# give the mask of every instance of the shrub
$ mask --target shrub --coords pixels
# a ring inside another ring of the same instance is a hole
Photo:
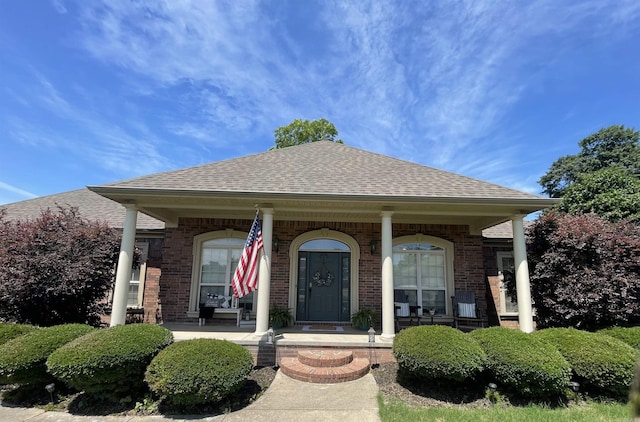
[[[59,207],[57,211],[45,210],[37,219],[24,221],[5,221],[0,210],[0,319],[45,326],[69,323],[86,323],[97,326],[103,306],[101,302],[112,286],[113,277],[112,271],[117,262],[120,243],[118,232],[104,223],[91,222],[80,217],[77,209]]]
[[[592,331],[617,325],[640,325],[640,225],[627,222],[612,223],[593,215],[569,215],[553,212],[540,218],[528,229],[527,248],[531,272],[531,295],[535,303],[538,328],[561,327],[572,327]],[[508,289],[516,288],[514,283],[510,283]]]
[[[239,345],[227,341],[211,339],[197,339],[175,343],[161,351],[153,360],[146,371],[145,379],[151,390],[168,402],[176,406],[189,406],[217,402],[225,398],[235,391],[242,385],[253,366],[253,359],[249,351]]]
[[[66,324],[34,330],[0,345],[0,382],[20,384],[35,384],[48,382],[53,378],[47,373],[45,363],[50,354],[63,345],[94,330],[94,328],[83,324]]]
[[[441,379],[459,381],[473,377],[482,371],[486,356],[480,346],[473,340],[460,331],[450,327],[436,325],[412,327],[401,331],[394,339],[393,352],[401,370],[420,377],[434,379]]]
[[[54,352],[48,359],[47,364],[50,373],[72,387],[90,393],[100,393],[111,398],[130,393],[135,393],[144,388],[144,373],[147,366],[158,352],[173,342],[173,336],[170,331],[158,325],[144,324],[133,324],[131,325],[121,325],[91,333],[68,344]]]
[[[487,356],[486,367],[494,382],[512,392],[523,396],[541,399],[548,398],[564,393],[570,380],[571,368],[569,364],[555,347],[531,335],[523,332],[502,327],[493,327],[473,331],[469,335],[480,344]]]
[[[1,345],[12,339],[37,329],[33,326],[25,324],[5,323],[0,323],[0,345]]]
[[[586,390],[615,397],[621,397],[627,395],[632,381],[637,351],[627,344],[617,339],[601,333],[594,333],[568,328],[552,328],[535,332],[534,335],[556,346],[560,352],[570,364],[577,379]]]
[[[640,350],[640,325],[635,327],[613,327],[609,328],[599,331],[599,332],[616,338],[628,344],[636,349]]]

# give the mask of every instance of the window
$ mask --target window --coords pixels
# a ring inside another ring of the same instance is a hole
[[[254,307],[254,292],[239,299],[235,298],[231,284],[232,278],[240,258],[246,242],[247,234],[231,230],[208,233],[197,236],[194,240],[194,259],[191,297],[188,316],[196,316],[199,309],[207,300],[207,295],[227,296],[230,300],[228,305],[234,307],[239,306],[251,311]]]
[[[200,274],[200,289],[198,302],[200,306],[206,302],[208,295],[214,295],[232,297],[234,293],[231,284],[232,278],[241,256],[245,241],[241,239],[232,239],[217,239],[204,242],[202,246]],[[241,298],[240,303],[253,303],[253,293],[252,293]]]
[[[139,266],[132,268],[131,279],[129,285],[128,297],[127,302],[127,308],[143,307],[144,287],[144,283],[146,271],[146,264],[148,255],[149,245],[148,243],[138,242],[135,246],[140,252]]]
[[[424,313],[430,309],[436,309],[436,314],[443,315],[447,314],[449,307],[447,298],[451,295],[453,282],[452,273],[452,262],[449,257],[452,249],[452,244],[441,239],[429,238],[429,244],[425,241],[395,244],[393,251],[394,289],[403,290],[408,297],[409,304],[421,306]],[[402,242],[403,239],[397,240],[393,243]]]
[[[518,314],[518,305],[515,296],[509,294],[505,285],[505,280],[511,280],[515,282],[515,269],[513,254],[512,252],[504,251],[496,253],[499,277],[500,279],[500,310],[501,314]]]

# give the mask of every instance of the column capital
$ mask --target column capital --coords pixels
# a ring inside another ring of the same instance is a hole
[[[383,209],[380,214],[380,216],[384,218],[385,217],[391,217],[394,213],[394,211],[390,209]]]

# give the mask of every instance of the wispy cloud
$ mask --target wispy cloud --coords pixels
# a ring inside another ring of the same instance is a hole
[[[510,178],[527,146],[512,146],[504,134],[498,135],[510,112],[535,85],[538,72],[587,42],[605,43],[637,27],[640,17],[640,3],[635,0],[620,0],[613,5],[594,0],[576,3],[547,0],[532,2],[487,1],[423,2],[416,0],[389,2],[372,1],[351,2],[301,2],[221,1],[145,2],[77,1],[82,29],[70,40],[110,69],[122,72],[122,83],[130,87],[130,100],[156,102],[171,106],[155,121],[130,115],[119,126],[69,98],[68,93],[38,74],[39,106],[76,125],[68,143],[115,172],[130,168],[133,156],[144,155],[147,159],[135,162],[140,173],[166,169],[176,163],[166,146],[168,136],[178,138],[187,154],[218,148],[255,152],[257,142],[268,143],[275,128],[297,118],[327,118],[335,123],[347,144],[515,186],[532,192],[536,181]],[[24,121],[13,128],[24,139],[34,139],[37,130]],[[68,10],[60,0],[53,2],[60,12]],[[48,133],[40,139],[59,141]]]
[[[17,195],[25,199],[30,199],[39,196],[35,194],[15,186],[0,181],[0,190],[11,193],[11,197]],[[0,194],[0,204],[6,202],[2,200],[3,195]]]

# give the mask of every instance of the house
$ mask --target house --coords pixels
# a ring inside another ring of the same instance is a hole
[[[124,323],[127,306],[135,302],[144,307],[148,321],[155,322],[156,314],[165,322],[196,322],[208,294],[232,296],[230,279],[257,211],[260,217],[265,248],[259,264],[258,291],[240,299],[238,304],[255,318],[257,336],[267,332],[269,305],[278,304],[291,308],[297,322],[348,324],[352,313],[361,308],[373,308],[382,320],[382,338],[391,339],[395,333],[394,291],[402,290],[412,305],[434,310],[440,323],[453,321],[451,297],[457,290],[474,291],[481,311],[488,316],[495,302],[487,292],[487,265],[492,265],[486,255],[492,251],[511,253],[518,286],[518,327],[528,333],[533,327],[522,217],[552,205],[556,201],[447,172],[328,141],[321,141],[198,166],[191,168],[145,176],[68,193],[68,203],[73,204],[73,194],[85,201],[90,195],[111,210],[101,213],[119,223],[124,232],[113,302],[112,324]],[[148,258],[140,280],[128,272],[136,242],[146,247]],[[514,233],[498,247],[483,231],[509,221]],[[5,206],[11,208],[30,201]],[[119,210],[118,221],[113,213]]]

